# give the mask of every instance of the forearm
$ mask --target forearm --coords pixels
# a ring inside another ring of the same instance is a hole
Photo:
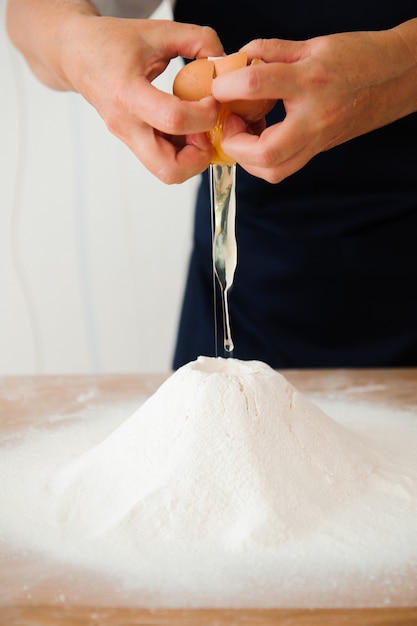
[[[7,5],[6,22],[8,33],[11,40],[24,56],[33,73],[45,84],[54,89],[61,90],[72,90],[73,86],[65,70],[64,54],[70,35],[76,31],[79,20],[98,15],[96,8],[87,0],[34,0],[9,0]]]
[[[340,60],[338,66],[347,79],[344,100],[347,106],[348,116],[344,123],[344,131],[330,143],[330,148],[339,143],[339,139],[345,141],[391,123],[399,119],[417,111],[417,17],[389,30],[351,33],[334,36],[334,42],[340,42],[340,47],[334,47],[339,55],[334,57]],[[340,93],[344,90],[339,85]],[[340,108],[343,117],[343,107]]]

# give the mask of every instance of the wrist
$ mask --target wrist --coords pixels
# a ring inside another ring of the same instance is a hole
[[[57,39],[52,47],[58,51],[58,56],[56,60],[56,71],[57,79],[61,81],[64,89],[82,93],[83,78],[87,73],[86,62],[89,57],[89,47],[94,52],[95,41],[92,33],[96,27],[96,21],[102,19],[93,6],[91,10],[82,8],[79,10],[70,12],[66,15],[62,15],[61,27],[57,35]]]
[[[88,2],[64,2],[54,16],[54,24],[51,25],[53,29],[49,29],[49,41],[45,48],[45,65],[54,76],[57,88],[64,90],[77,91],[77,75],[80,70],[85,44],[88,39],[86,32],[91,20],[98,19],[99,15],[94,6]]]
[[[399,85],[398,97],[403,100],[405,109],[404,115],[417,111],[417,18],[403,23],[387,32],[396,39],[393,43],[392,49],[396,51],[398,66]]]
[[[6,20],[7,31],[12,42],[22,54],[33,72],[41,82],[54,89],[70,91],[73,87],[65,69],[65,60],[68,56],[68,50],[71,46],[71,40],[77,37],[78,22],[97,15],[97,9],[87,0],[39,0],[35,3],[30,0],[9,0],[7,7]]]

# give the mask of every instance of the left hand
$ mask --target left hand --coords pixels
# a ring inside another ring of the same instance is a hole
[[[403,34],[400,27],[386,31],[345,33],[319,37],[301,42],[274,39],[253,41],[243,48],[250,59],[257,57],[265,61],[216,78],[213,82],[212,94],[218,101],[230,101],[238,98],[283,100],[286,112],[286,119],[255,134],[240,118],[231,114],[225,125],[222,141],[223,150],[251,174],[273,183],[279,182],[300,169],[317,154],[363,134],[390,123],[417,110],[417,53],[413,54],[410,40],[417,44],[417,19],[405,23],[407,30]]]

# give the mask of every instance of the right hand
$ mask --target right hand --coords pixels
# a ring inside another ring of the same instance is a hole
[[[215,32],[209,28],[163,20],[136,20],[94,16],[78,16],[76,22],[66,28],[66,36],[61,51],[61,68],[68,88],[80,93],[99,113],[110,131],[127,145],[150,172],[167,184],[179,183],[207,169],[212,155],[212,148],[204,132],[216,124],[218,104],[211,96],[198,102],[186,102],[153,86],[151,82],[165,70],[170,60],[178,56],[196,58],[223,55],[223,48]]]

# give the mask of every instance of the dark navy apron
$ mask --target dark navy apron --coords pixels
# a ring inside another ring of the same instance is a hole
[[[317,156],[301,170],[281,183],[273,185],[252,176],[239,168],[237,174],[237,219],[238,265],[230,295],[230,315],[236,358],[261,360],[276,368],[417,366],[417,114],[413,115]],[[385,29],[417,16],[416,0],[355,0],[343,4],[331,0],[279,2],[259,2],[216,0],[179,0],[175,10],[175,20],[210,25],[216,29],[228,54],[252,39],[262,37],[301,39],[332,32]],[[218,342],[215,346],[209,184],[206,172],[202,177],[196,205],[194,241],[174,360],[175,369],[201,355],[223,355],[221,315],[218,311]],[[278,105],[269,117],[270,123],[282,118],[283,112]]]

